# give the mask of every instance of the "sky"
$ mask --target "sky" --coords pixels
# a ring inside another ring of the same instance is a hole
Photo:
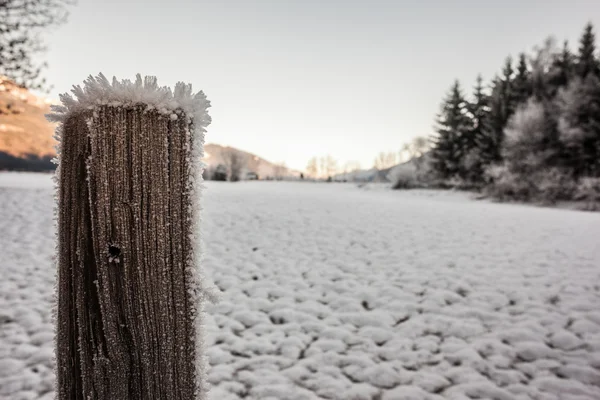
[[[310,157],[330,154],[341,164],[356,160],[365,168],[370,168],[379,151],[397,151],[414,137],[431,135],[442,98],[454,80],[458,78],[469,93],[479,72],[487,82],[499,71],[506,57],[530,50],[552,34],[560,41],[568,39],[574,51],[585,23],[591,21],[600,30],[600,0],[506,0],[502,1],[468,0],[344,0],[168,0],[79,0],[66,24],[47,35],[47,79],[54,87],[50,94],[56,98],[89,75],[101,72],[110,77],[134,79],[136,73],[157,76],[160,84],[172,86],[179,81],[192,83],[195,90],[204,90],[212,105],[210,111],[213,121],[207,131],[206,142],[233,146],[300,170],[305,168]]]

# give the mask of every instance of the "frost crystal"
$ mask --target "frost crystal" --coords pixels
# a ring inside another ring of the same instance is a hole
[[[210,107],[210,103],[202,91],[193,94],[191,84],[186,84],[182,82],[177,83],[174,90],[166,86],[160,87],[157,82],[157,78],[153,76],[146,76],[143,80],[139,73],[136,77],[135,83],[128,79],[118,81],[115,77],[111,83],[101,72],[95,77],[90,75],[84,82],[83,88],[77,84],[71,91],[73,95],[66,93],[59,96],[62,105],[51,105],[52,112],[46,116],[50,121],[61,122],[70,114],[76,112],[92,108],[98,105],[108,105],[113,107],[140,104],[145,104],[148,109],[155,109],[164,114],[172,114],[177,110],[181,110],[192,119],[197,130],[201,130],[210,124],[211,120],[206,110]]]

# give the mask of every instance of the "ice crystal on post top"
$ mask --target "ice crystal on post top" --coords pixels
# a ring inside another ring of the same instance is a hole
[[[101,72],[97,77],[89,76],[84,82],[83,87],[76,85],[71,91],[73,95],[66,93],[59,96],[62,104],[51,106],[52,112],[47,116],[50,121],[62,122],[69,114],[99,105],[126,105],[144,104],[163,113],[171,114],[179,109],[192,119],[196,132],[204,132],[204,128],[210,124],[211,120],[207,112],[210,103],[202,91],[193,94],[191,84],[186,84],[182,82],[177,83],[174,91],[165,86],[159,86],[155,76],[146,76],[143,80],[139,73],[136,77],[135,83],[127,79],[119,81],[114,77],[111,83]]]

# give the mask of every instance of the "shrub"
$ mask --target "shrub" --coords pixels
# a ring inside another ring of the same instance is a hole
[[[557,168],[551,168],[537,173],[532,176],[537,187],[537,198],[536,200],[544,204],[554,204],[559,201],[565,201],[573,199],[576,188],[576,184],[570,175]]]
[[[500,201],[516,201],[535,202],[543,204],[554,204],[559,201],[572,200],[576,189],[576,185],[571,176],[560,169],[556,168],[552,168],[534,172],[527,174],[514,172],[505,165],[487,167],[486,173],[486,179],[490,182],[485,189],[485,194]]]
[[[533,196],[534,189],[529,182],[523,179],[518,175],[510,171],[506,165],[492,165],[485,170],[485,174],[486,180],[491,183],[485,187],[484,192],[486,195],[500,201],[530,201]]]
[[[600,178],[582,178],[577,186],[575,190],[575,199],[584,202],[582,209],[590,211],[600,211]]]
[[[411,189],[419,187],[419,185],[416,174],[416,171],[412,169],[399,169],[394,171],[393,178],[394,183],[392,187],[394,189]]]

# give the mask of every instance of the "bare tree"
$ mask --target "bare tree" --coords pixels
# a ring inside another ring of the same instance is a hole
[[[319,174],[319,165],[318,161],[316,157],[312,157],[309,161],[306,168],[307,175],[311,177],[312,178],[318,178]]]
[[[386,169],[396,165],[398,161],[396,153],[392,152],[380,152],[376,158],[374,163],[374,167],[380,170]]]
[[[357,161],[349,161],[344,164],[343,172],[345,173],[345,174],[357,171],[361,169],[361,166],[359,162]]]
[[[237,150],[230,147],[226,147],[221,150],[221,158],[228,171],[228,177],[229,181],[234,182],[238,181],[242,179],[242,173],[246,166],[246,157],[242,153]]]
[[[336,174],[338,170],[338,166],[337,162],[331,155],[327,155],[324,159],[324,163],[325,167],[324,169],[325,175],[329,178]]]
[[[430,141],[425,137],[419,136],[412,139],[410,143],[405,143],[402,147],[399,154],[402,161],[408,161],[412,159],[419,158],[429,150],[430,146]]]
[[[46,49],[40,38],[40,34],[43,30],[57,26],[65,22],[68,15],[68,6],[74,4],[76,0],[0,0],[0,74],[6,76],[22,87],[33,89],[44,89],[46,85],[45,79],[41,78],[41,71],[47,64],[38,62],[39,54]]]
[[[310,159],[306,168],[306,171],[308,175],[314,178],[328,178],[334,176],[338,171],[338,164],[336,160],[330,155],[326,155],[318,158],[314,157]]]
[[[327,157],[321,157],[319,160],[319,173],[318,177],[321,178],[326,177],[327,175]]]

